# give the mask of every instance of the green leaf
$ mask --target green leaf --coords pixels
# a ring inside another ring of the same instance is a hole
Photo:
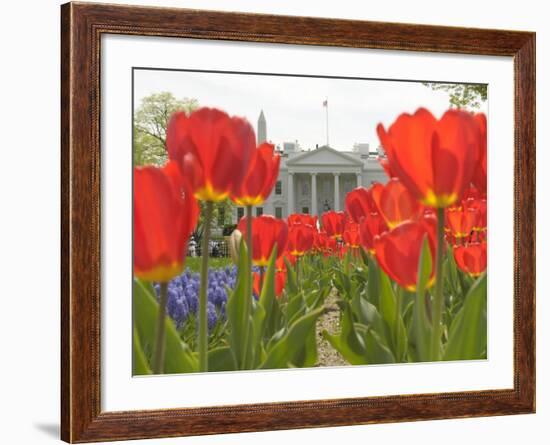
[[[289,295],[288,302],[286,308],[286,318],[290,326],[293,322],[305,314],[306,306],[302,291],[297,293]]]
[[[397,362],[404,361],[407,348],[407,334],[402,317],[400,308],[393,290],[390,280],[384,272],[380,271],[379,275],[380,279],[380,292],[379,296],[380,300],[379,309],[382,317],[388,327],[391,337],[390,345]]]
[[[427,317],[425,299],[426,289],[432,270],[432,258],[427,239],[425,237],[422,247],[419,262],[416,297],[413,310],[414,342],[416,348],[417,358],[418,361],[430,361],[431,325]]]
[[[134,282],[133,305],[134,315],[134,325],[137,330],[141,345],[145,351],[152,350],[155,339],[158,304],[154,295],[154,290],[150,283],[135,279]],[[198,369],[198,363],[192,352],[186,344],[182,342],[172,320],[167,315],[165,318],[166,340],[165,359],[164,367],[165,373],[181,373],[196,372]]]
[[[363,339],[356,331],[351,312],[351,308],[349,304],[345,299],[341,303],[342,307],[341,332],[337,335],[333,335],[324,329],[323,335],[326,340],[343,356],[346,361],[353,365],[360,365],[368,363],[365,346]]]
[[[287,282],[286,286],[289,294],[290,295],[296,294],[298,292],[298,288],[295,270],[294,266],[288,261],[286,257],[284,257],[284,261],[286,266],[287,272]]]
[[[223,346],[212,349],[208,351],[208,356],[209,372],[216,371],[231,371],[236,370],[236,365],[235,361],[234,356],[229,346]]]
[[[309,334],[306,338],[303,346],[300,351],[296,354],[295,358],[292,363],[295,367],[310,367],[314,366],[317,362],[318,355],[317,352],[317,346],[316,329],[312,329]]]
[[[454,319],[449,331],[449,340],[446,346],[443,360],[457,360],[478,359],[483,358],[486,350],[486,337],[487,323],[486,316],[487,294],[487,283],[486,274],[482,274],[473,284],[465,298],[464,304]]]
[[[237,282],[233,292],[229,293],[226,309],[227,318],[230,332],[229,341],[237,365],[237,369],[246,369],[247,363],[247,358],[250,346],[251,317],[252,295],[248,295],[250,275],[250,270],[248,264],[247,250],[246,243],[242,239],[239,254]]]
[[[147,360],[143,351],[141,347],[141,344],[137,330],[134,325],[133,334],[133,375],[148,375],[153,374],[148,364]]]
[[[359,334],[362,335],[365,345],[367,363],[371,364],[376,364],[395,363],[395,359],[388,345],[378,333],[372,329],[356,323],[356,329]]]
[[[308,313],[300,318],[290,326],[288,332],[278,341],[274,344],[268,352],[266,358],[259,368],[265,369],[284,368],[294,365],[299,360],[302,353],[302,349],[307,344],[305,340],[310,335],[312,331],[315,332],[316,320],[323,312],[324,308],[319,308]],[[316,347],[315,343],[312,345]]]
[[[377,307],[379,307],[379,270],[375,261],[368,255],[368,271],[367,292],[368,298],[371,303]]]
[[[371,328],[377,331],[380,335],[384,335],[385,331],[384,322],[376,307],[364,298],[357,294],[352,301],[352,306],[353,312],[358,322]]]
[[[252,317],[253,331],[250,354],[251,360],[250,367],[254,368],[257,366],[259,358],[259,348],[263,341],[264,337],[265,325],[273,315],[273,310],[275,298],[275,264],[277,255],[276,247],[272,250],[266,272],[263,277],[264,281],[262,287],[258,303],[253,306],[254,309]]]

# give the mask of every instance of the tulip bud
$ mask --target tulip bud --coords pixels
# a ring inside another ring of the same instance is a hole
[[[240,246],[242,238],[242,234],[239,230],[235,229],[230,236],[228,242],[228,246],[231,257],[233,262],[237,265],[239,260],[239,254]]]

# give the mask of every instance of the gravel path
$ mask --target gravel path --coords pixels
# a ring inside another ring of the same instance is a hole
[[[319,367],[334,366],[342,366],[349,365],[337,351],[326,341],[322,335],[323,330],[327,330],[330,334],[334,334],[340,331],[339,320],[340,311],[336,303],[337,295],[337,290],[335,288],[325,301],[326,311],[317,321],[316,330],[318,342],[318,363],[315,365]]]

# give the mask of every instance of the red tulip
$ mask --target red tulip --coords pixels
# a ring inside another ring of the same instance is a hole
[[[313,246],[314,250],[319,251],[317,252],[322,252],[326,249],[328,240],[329,239],[325,231],[314,232],[314,241]]]
[[[389,162],[387,158],[379,157],[378,159],[379,163],[383,168],[386,174],[390,179],[396,177],[396,175],[393,171]]]
[[[474,208],[454,207],[450,207],[445,210],[446,223],[446,227],[455,238],[461,238],[468,237],[471,233],[479,219],[479,211]]]
[[[446,111],[440,120],[436,120],[428,110],[421,108],[413,115],[404,113],[392,124],[387,132],[381,123],[377,128],[378,135],[385,150],[392,170],[412,194],[426,206],[442,208],[450,206],[460,199],[471,181],[479,158],[483,137],[475,118],[469,112],[453,109]]]
[[[192,185],[195,195],[198,199],[217,202],[226,199],[230,193],[239,189],[248,171],[250,161],[253,153],[256,148],[254,131],[250,124],[244,119],[228,116],[225,112],[210,108],[201,108],[188,116],[183,112],[174,113],[169,122],[166,134],[166,143],[169,157],[179,162],[183,172],[192,179]]]
[[[481,142],[479,158],[472,180],[475,185],[482,193],[486,193],[487,187],[487,124],[486,117],[482,112],[474,116],[475,120],[478,125],[481,135]]]
[[[134,230],[134,274],[139,278],[147,281],[166,282],[182,272],[186,255],[188,237],[195,227],[198,216],[198,207],[190,186],[182,176],[178,164],[170,161],[162,168],[152,167],[134,168],[134,198],[133,208]]]
[[[393,228],[405,221],[417,219],[422,211],[422,207],[419,203],[401,182],[397,178],[393,178],[384,186],[379,184],[373,188],[372,195],[374,201],[380,213],[387,223],[388,227]]]
[[[278,219],[270,215],[264,215],[252,218],[252,256],[253,264],[260,266],[267,266],[273,249],[277,245],[277,258],[282,255],[286,246],[288,234],[288,230],[287,225],[284,220]],[[243,217],[236,228],[242,233],[244,239],[247,240],[247,218]]]
[[[306,225],[299,223],[295,223],[289,227],[287,249],[290,254],[295,257],[302,256],[313,247],[314,237],[315,231],[312,226]]]
[[[360,240],[359,226],[357,223],[349,222],[346,225],[343,235],[343,239],[346,245],[351,248],[357,248],[361,245]]]
[[[317,228],[317,216],[313,216],[309,214],[305,214],[301,213],[303,214],[290,214],[287,218],[287,220],[289,227],[295,224],[301,224],[308,225],[314,228]]]
[[[376,256],[378,263],[384,272],[398,284],[402,287],[411,292],[416,290],[419,260],[423,242],[427,238],[430,251],[433,259],[435,258],[436,232],[436,219],[429,217],[424,217],[422,220],[403,223],[392,230],[383,234],[375,240],[375,246]],[[429,286],[434,282],[435,267],[432,267],[432,271]]]
[[[388,230],[388,228],[383,218],[378,214],[370,214],[367,218],[363,219],[359,226],[360,240],[362,247],[370,253],[375,254],[374,246],[374,242],[377,237]]]
[[[233,201],[239,205],[244,206],[250,205],[253,206],[261,204],[270,194],[277,180],[279,171],[280,158],[279,154],[274,153],[274,146],[268,143],[264,143],[257,148],[253,153],[248,169],[247,173],[242,183],[237,188],[231,197]]]
[[[478,200],[469,200],[468,205],[469,207],[477,210],[478,216],[477,220],[474,226],[475,231],[487,231],[487,201],[484,199],[480,199]]]
[[[475,200],[483,198],[484,196],[479,190],[479,189],[472,185],[468,188],[467,188],[462,198],[463,204],[464,206],[466,202],[470,200]]]
[[[329,211],[322,214],[321,219],[323,228],[327,235],[336,239],[341,239],[344,231],[346,220],[346,214],[343,212]]]
[[[472,243],[466,246],[458,246],[454,248],[453,253],[457,265],[461,270],[470,275],[476,277],[485,271],[487,267],[487,242],[482,242],[480,243]]]
[[[373,201],[371,194],[371,189],[367,189],[363,187],[357,187],[346,195],[345,204],[346,211],[352,220],[357,223],[360,223],[363,218],[374,212],[377,212],[376,206]]]
[[[275,297],[280,298],[285,287],[286,281],[286,272],[275,272]],[[260,274],[258,272],[254,272],[253,277],[253,290],[256,297],[259,298],[261,291],[261,287],[263,287],[263,283],[260,282],[261,280]]]
[[[324,256],[327,257],[337,252],[338,250],[338,243],[336,239],[335,238],[327,237],[327,241],[324,252]]]

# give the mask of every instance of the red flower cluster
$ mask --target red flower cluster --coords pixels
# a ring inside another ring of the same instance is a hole
[[[166,144],[170,160],[163,168],[149,167],[135,169],[134,182],[134,267],[136,276],[149,281],[166,281],[180,273],[183,267],[188,237],[196,225],[198,214],[198,207],[193,195],[198,199],[217,202],[230,197],[241,205],[255,205],[261,203],[270,194],[278,175],[280,158],[271,144],[263,144],[256,149],[254,129],[245,119],[230,116],[224,112],[213,108],[202,108],[189,114],[177,112],[172,115],[167,128]],[[260,242],[255,243],[258,264],[265,263],[270,254],[263,235]],[[286,243],[286,223],[277,241],[281,245]],[[265,223],[272,226],[277,223]]]
[[[389,227],[393,229],[388,236],[381,236],[380,240],[392,238],[391,233],[400,228],[401,217],[414,221],[419,214],[428,215],[433,213],[432,208],[445,208],[445,228],[447,241],[454,246],[453,252],[458,267],[465,272],[475,276],[480,274],[486,267],[486,245],[484,241],[486,232],[487,148],[487,124],[485,114],[474,115],[462,110],[449,110],[438,120],[426,109],[420,108],[412,115],[404,113],[386,130],[380,123],[376,129],[388,158],[380,161],[386,172],[391,179],[386,187],[386,196],[382,197],[382,193],[373,192],[379,210]],[[381,258],[382,248],[379,240],[375,251],[382,268],[399,283],[406,288],[412,288],[412,275],[406,279],[406,273],[399,280],[396,265]],[[407,243],[402,243],[403,252],[407,251]],[[386,256],[391,249],[384,249]],[[418,203],[429,207],[424,209]],[[411,199],[418,201],[414,205]],[[411,261],[411,272],[414,267]]]
[[[444,208],[446,239],[452,246],[457,266],[470,275],[478,275],[486,268],[487,184],[487,123],[484,114],[475,115],[459,110],[448,110],[439,120],[422,107],[413,114],[401,114],[387,130],[380,124],[376,129],[387,156],[378,160],[390,178],[386,185],[375,183],[370,188],[359,187],[347,194],[345,201],[346,212],[328,211],[321,215],[320,226],[315,215],[289,214],[287,222],[266,215],[252,219],[253,261],[257,266],[266,266],[273,247],[277,245],[279,266],[283,257],[292,261],[310,252],[332,255],[361,246],[376,258],[381,268],[398,284],[409,290],[415,289],[419,254],[424,239],[428,239],[433,256],[435,251],[434,209]],[[174,113],[167,128],[167,147],[170,161],[165,167],[136,169],[134,193],[135,247],[135,273],[146,280],[166,281],[182,270],[187,239],[197,221],[197,206],[194,198],[215,202],[230,198],[240,205],[251,206],[260,204],[270,195],[278,176],[280,157],[268,142],[256,147],[253,129],[247,121],[216,109],[202,108],[190,114]],[[246,219],[241,219],[238,228],[246,236]]]

